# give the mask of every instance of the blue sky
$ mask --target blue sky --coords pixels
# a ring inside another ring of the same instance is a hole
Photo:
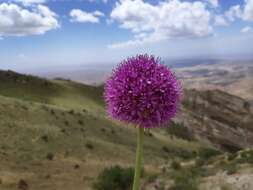
[[[112,64],[127,56],[145,52],[155,54],[165,59],[170,58],[178,58],[232,56],[248,56],[253,55],[253,0],[152,0],[148,1],[142,0],[121,0],[117,1],[109,0],[0,0],[0,69],[39,69],[45,67],[58,67],[95,64]]]

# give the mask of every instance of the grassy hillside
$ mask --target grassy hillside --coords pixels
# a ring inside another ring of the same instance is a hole
[[[134,164],[136,137],[135,128],[131,126],[126,127],[107,118],[104,108],[104,104],[102,98],[102,88],[83,85],[71,81],[59,80],[50,81],[30,76],[21,75],[11,72],[0,72],[0,161],[1,166],[0,173],[1,189],[7,190],[17,188],[19,180],[23,179],[29,184],[30,188],[38,190],[43,189],[69,189],[89,189],[93,181],[98,174],[104,167],[117,164],[125,166]],[[145,169],[148,171],[158,171],[157,165],[166,163],[170,158],[179,157],[191,158],[198,149],[203,146],[195,142],[191,142],[169,137],[165,130],[155,130],[146,134],[145,139]]]
[[[57,80],[51,81],[39,78],[32,76],[19,74],[11,71],[0,71],[0,95],[4,96],[16,98],[23,100],[37,102],[47,104],[55,105],[63,107],[81,110],[86,109],[90,111],[97,112],[104,111],[102,97],[102,93],[103,89],[100,87],[95,87],[76,83],[71,81],[63,80]]]
[[[124,167],[134,166],[136,139],[136,131],[134,127],[111,120],[106,114],[103,99],[103,88],[85,85],[66,80],[47,80],[31,76],[23,75],[12,72],[0,71],[0,190],[26,190],[30,189],[39,190],[89,190],[99,174],[104,168],[117,165]],[[217,136],[217,130],[227,130],[219,138],[225,137],[228,131],[235,134],[240,134],[240,127],[234,129],[228,124],[231,117],[226,117],[231,111],[238,120],[248,115],[244,107],[244,101],[235,97],[226,98],[227,94],[215,92],[209,93],[199,93],[195,91],[188,91],[185,95],[184,105],[180,117],[176,119],[176,123],[172,122],[170,128],[156,129],[146,132],[144,142],[144,152],[145,172],[142,183],[143,189],[178,190],[209,190],[226,189],[238,190],[237,186],[230,184],[242,176],[242,180],[235,185],[249,184],[245,190],[250,190],[253,185],[248,177],[252,175],[253,151],[249,150],[244,152],[234,153],[223,153],[217,150],[201,141],[201,143],[196,140],[199,136],[206,140]],[[208,125],[202,121],[201,113],[205,114]],[[225,118],[226,122],[217,118],[215,114],[219,114],[219,118]],[[226,106],[222,104],[225,97]]]

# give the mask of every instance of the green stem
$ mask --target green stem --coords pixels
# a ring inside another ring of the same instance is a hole
[[[142,161],[143,147],[143,143],[144,129],[142,127],[138,127],[137,145],[136,155],[135,172],[133,187],[133,189],[131,190],[139,190],[140,188],[140,183],[141,169]]]

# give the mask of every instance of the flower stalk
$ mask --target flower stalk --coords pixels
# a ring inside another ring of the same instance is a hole
[[[105,84],[105,90],[104,95],[108,113],[113,118],[127,123],[131,123],[137,125],[138,132],[136,158],[135,175],[132,190],[140,190],[140,182],[142,163],[143,146],[144,130],[155,128],[167,123],[176,115],[180,101],[181,101],[182,88],[181,84],[177,79],[174,73],[165,65],[163,63],[160,58],[147,54],[143,54],[128,58],[122,61],[112,73],[112,74]]]
[[[142,127],[138,127],[137,142],[136,158],[135,169],[135,173],[134,177],[133,188],[132,190],[139,190],[140,188],[140,180],[142,164],[143,145],[144,129]]]

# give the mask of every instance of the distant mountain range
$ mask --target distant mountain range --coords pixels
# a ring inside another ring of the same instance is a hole
[[[214,89],[218,89],[241,97],[251,101],[253,100],[253,60],[242,61],[238,60],[239,61],[226,61],[220,62],[213,64],[202,64],[189,67],[177,68],[175,70],[178,77],[183,81],[184,88],[191,89],[205,90]]]
[[[248,100],[253,100],[253,59],[205,59],[200,58],[198,59],[184,59],[166,60],[165,63],[174,70],[176,74],[182,81],[184,88],[191,89],[205,90],[212,89],[217,89],[222,90],[235,95],[239,96]],[[32,72],[37,75],[51,79],[56,78],[63,78],[87,84],[102,84],[110,74],[112,69],[113,69],[113,65],[95,65],[91,66],[81,66],[74,68],[60,68],[60,70],[56,68],[51,70]]]

